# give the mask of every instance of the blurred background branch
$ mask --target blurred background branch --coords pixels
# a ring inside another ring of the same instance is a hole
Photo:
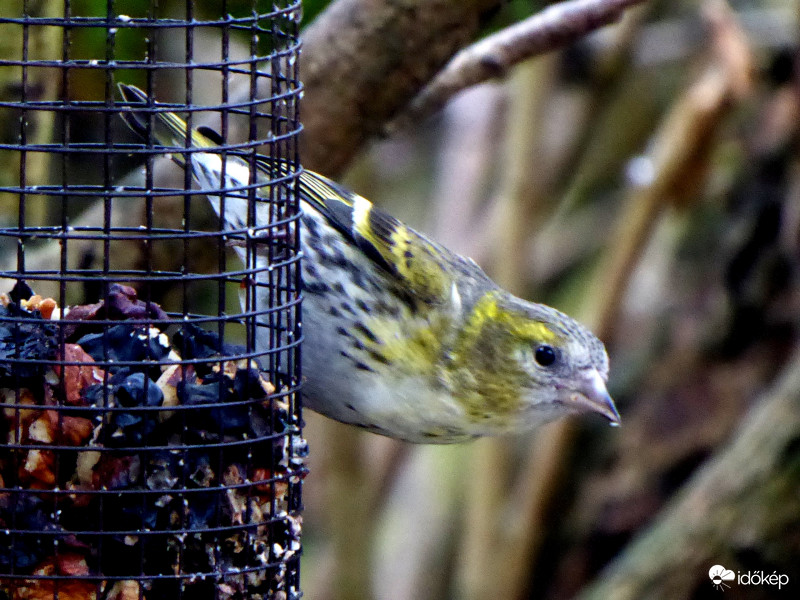
[[[795,533],[800,530],[800,497],[797,492],[800,475],[800,352],[795,352],[771,388],[766,390],[743,420],[730,442],[721,448],[718,454],[699,470],[661,513],[654,523],[633,540],[622,555],[607,568],[598,581],[589,586],[578,598],[586,600],[694,597],[697,585],[696,574],[716,564],[731,565],[739,561],[731,553],[731,549],[757,548],[773,557],[797,556],[798,546]],[[771,585],[766,592],[774,597],[790,592]],[[766,571],[766,576],[785,572],[776,568]]]

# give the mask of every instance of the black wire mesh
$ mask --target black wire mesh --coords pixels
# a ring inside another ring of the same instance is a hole
[[[305,450],[299,412],[299,303],[295,181],[297,173],[297,71],[299,1],[222,0],[197,9],[193,1],[112,0],[14,1],[0,5],[0,280],[3,291],[0,314],[0,599],[299,598],[301,483]],[[189,141],[164,148],[152,129],[159,113],[172,109],[192,127],[207,125],[219,131],[221,144],[204,151],[221,157],[221,174],[247,164],[249,174],[235,186],[219,184],[221,219],[211,209],[206,190],[193,189],[191,169],[180,169],[169,156],[191,165]],[[146,122],[144,140],[128,129],[117,113],[136,110]],[[116,86],[121,82],[138,86],[147,96],[145,103],[121,99]],[[232,218],[237,198],[248,200],[247,215]],[[256,156],[262,164],[281,165],[258,173]]]

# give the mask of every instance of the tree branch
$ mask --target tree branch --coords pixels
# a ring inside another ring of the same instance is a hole
[[[519,23],[504,29],[460,51],[432,81],[411,102],[400,115],[390,122],[386,129],[390,132],[405,128],[437,111],[455,94],[467,88],[486,81],[504,76],[510,68],[522,61],[565,45],[592,31],[617,20],[625,9],[641,3],[645,0],[570,0],[549,7]]]
[[[303,165],[331,176],[338,175],[367,140],[382,130],[387,121],[400,111],[457,51],[473,40],[485,15],[502,4],[501,0],[406,0],[402,2],[357,0],[336,0],[304,30],[302,37],[304,45],[299,64],[305,88],[301,112],[304,126]]]

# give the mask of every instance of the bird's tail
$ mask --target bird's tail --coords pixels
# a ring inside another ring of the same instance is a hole
[[[232,153],[223,157],[217,150],[223,142],[217,133],[206,127],[189,130],[187,122],[166,106],[152,100],[140,89],[131,85],[119,84],[120,93],[128,105],[120,110],[120,115],[131,129],[145,139],[153,138],[159,145],[171,151],[171,159],[182,167],[188,166],[200,189],[205,192],[213,208],[227,229],[239,232],[248,229],[248,190],[252,188],[250,164]],[[264,207],[257,205],[258,223],[269,223],[269,214],[263,215]]]
[[[171,152],[171,158],[183,168],[188,166],[199,187],[207,193],[213,207],[230,228],[236,229],[245,228],[244,221],[248,212],[246,204],[233,208],[237,200],[244,201],[253,185],[266,185],[280,178],[288,180],[296,176],[300,179],[299,193],[302,199],[319,204],[337,198],[348,198],[353,195],[326,178],[313,172],[298,169],[294,161],[262,155],[245,154],[225,147],[225,152],[220,152],[223,141],[220,135],[211,128],[200,126],[189,131],[188,123],[166,105],[156,102],[136,86],[121,83],[117,86],[126,105],[120,108],[120,115],[131,129],[145,139],[153,138],[158,144]],[[220,192],[225,192],[229,210],[222,211]],[[250,172],[255,165],[255,183]],[[260,222],[269,222],[265,216]]]
[[[119,83],[118,87],[123,98],[130,106],[121,110],[120,115],[129,127],[135,132],[146,139],[151,132],[155,140],[161,145],[172,148],[188,148],[199,149],[214,148],[220,144],[219,136],[212,130],[202,127],[194,129],[189,133],[187,122],[175,113],[150,100],[145,92],[136,86]],[[178,153],[173,155],[173,159],[184,167],[184,157]],[[151,113],[153,117],[151,122]]]

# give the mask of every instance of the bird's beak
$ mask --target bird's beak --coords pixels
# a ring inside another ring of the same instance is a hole
[[[620,426],[621,419],[614,402],[608,392],[604,379],[596,369],[587,369],[582,372],[580,381],[570,396],[570,401],[580,412],[595,412],[607,418],[612,426]]]

